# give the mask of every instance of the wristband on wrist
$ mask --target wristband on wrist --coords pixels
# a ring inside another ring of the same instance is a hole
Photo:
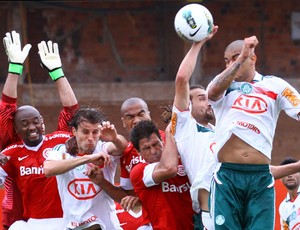
[[[64,77],[64,75],[63,71],[61,67],[60,67],[58,68],[57,68],[49,72],[49,74],[52,80],[55,81],[62,77]]]
[[[23,65],[18,63],[11,63],[10,61],[9,65],[8,70],[9,73],[21,75],[23,71]]]

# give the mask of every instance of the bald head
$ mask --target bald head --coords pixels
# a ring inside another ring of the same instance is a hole
[[[148,111],[148,106],[146,102],[142,99],[137,97],[133,97],[131,98],[130,98],[124,101],[121,106],[121,113],[123,116],[125,112],[128,108],[129,107],[138,105]]]
[[[147,103],[142,99],[140,98],[134,97],[126,100],[122,103],[121,108],[121,118],[123,125],[124,128],[130,133],[131,130],[139,121],[144,120],[151,120],[150,113]]]
[[[239,53],[240,53],[243,47],[244,43],[244,41],[242,40],[236,40],[232,42],[226,47],[225,52],[239,51]]]
[[[38,110],[35,108],[29,105],[23,105],[25,106],[21,106],[16,110],[14,118],[14,121],[19,120],[23,118],[28,116],[28,115],[32,116],[36,116],[41,117],[41,116]]]

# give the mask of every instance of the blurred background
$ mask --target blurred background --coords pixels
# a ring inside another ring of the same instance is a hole
[[[163,129],[165,125],[159,117],[163,111],[160,106],[172,104],[174,93],[174,81],[179,64],[192,44],[178,38],[174,28],[174,18],[178,10],[186,4],[196,2],[208,7],[214,18],[214,24],[219,26],[219,31],[213,39],[206,43],[199,56],[197,67],[191,83],[199,83],[206,86],[213,77],[224,69],[223,51],[231,41],[253,35],[258,36],[259,44],[255,51],[258,57],[257,70],[264,74],[271,74],[284,78],[299,90],[300,54],[300,5],[298,0],[253,0],[249,1],[239,0],[165,1],[150,0],[136,1],[112,0],[108,1],[2,1],[0,7],[0,35],[4,36],[7,31],[15,30],[20,33],[24,44],[29,42],[33,46],[28,57],[20,84],[18,105],[29,104],[36,106],[44,116],[47,132],[55,131],[58,113],[61,108],[59,98],[54,85],[46,70],[40,66],[37,45],[42,40],[52,40],[58,43],[65,73],[72,86],[81,105],[90,105],[102,107],[107,116],[116,126],[119,132],[127,137],[127,133],[122,126],[120,118],[120,105],[125,99],[135,96],[140,97],[148,102],[152,117]],[[287,155],[298,157],[299,125],[283,114],[280,117],[274,144],[273,163],[278,165]],[[0,45],[0,88],[6,79],[8,64],[4,48]]]
[[[47,133],[54,131],[57,126],[57,119],[61,106],[56,89],[46,70],[41,68],[37,51],[37,44],[43,40],[51,40],[58,43],[65,73],[81,105],[89,105],[101,107],[109,120],[115,124],[119,132],[127,137],[128,135],[122,126],[120,118],[120,104],[129,97],[141,97],[148,103],[152,117],[163,130],[165,125],[160,116],[163,112],[161,106],[172,104],[174,93],[174,80],[180,63],[191,45],[178,37],[174,29],[174,18],[178,10],[186,4],[197,2],[208,8],[214,17],[214,24],[219,26],[219,30],[212,40],[206,43],[199,56],[196,69],[190,83],[200,83],[206,87],[212,78],[225,68],[223,57],[225,47],[234,40],[256,35],[259,41],[256,53],[258,57],[257,70],[263,74],[271,74],[284,78],[300,92],[300,7],[299,0],[210,0],[196,1],[118,0],[108,1],[0,1],[0,34],[3,38],[6,32],[15,30],[21,34],[23,45],[29,42],[33,46],[27,59],[18,90],[18,105],[31,104],[40,110],[45,120]],[[272,164],[279,164],[287,155],[299,159],[299,124],[282,113],[279,119],[274,142]],[[1,91],[7,74],[8,62],[3,46],[0,46],[0,87]],[[286,194],[281,183],[277,180],[277,206]],[[277,216],[276,229],[279,229]]]

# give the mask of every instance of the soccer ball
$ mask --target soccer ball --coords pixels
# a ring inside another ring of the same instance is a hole
[[[176,15],[174,21],[174,26],[176,31],[180,38],[192,42],[197,42],[202,40],[206,38],[210,34],[213,29],[213,19],[212,15],[209,10],[205,7],[199,4],[195,3],[190,4],[186,5],[179,10]]]

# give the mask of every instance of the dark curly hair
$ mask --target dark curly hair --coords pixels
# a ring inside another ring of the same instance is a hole
[[[140,152],[140,150],[139,141],[144,138],[148,138],[154,133],[158,136],[161,141],[161,137],[159,131],[159,130],[155,122],[150,120],[143,120],[141,121],[140,121],[135,125],[131,131],[130,136],[130,140],[135,148]]]
[[[159,108],[163,110],[163,112],[160,116],[160,117],[164,123],[165,122],[167,125],[170,121],[172,116],[172,105],[166,105],[164,106],[159,106]]]

